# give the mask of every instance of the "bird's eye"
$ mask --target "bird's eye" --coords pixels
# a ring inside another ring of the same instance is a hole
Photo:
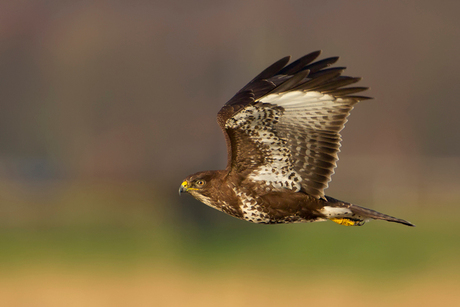
[[[204,186],[205,182],[204,180],[197,180],[196,183],[196,185],[202,187],[200,186]]]

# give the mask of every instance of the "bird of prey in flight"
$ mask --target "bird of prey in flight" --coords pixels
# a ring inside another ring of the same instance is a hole
[[[410,222],[330,197],[324,194],[336,166],[341,140],[340,132],[344,127],[348,116],[356,103],[370,98],[355,94],[368,89],[364,87],[348,87],[361,79],[341,75],[346,67],[330,67],[339,57],[332,57],[317,61],[320,50],[306,55],[288,65],[290,57],[284,57],[261,72],[224,105],[218,113],[217,120],[225,136],[228,158],[225,170],[199,172],[189,176],[181,183],[179,193],[186,192],[205,204],[234,217],[254,223],[269,224],[325,221],[329,220],[345,226],[360,226],[372,219],[383,220],[414,226]]]

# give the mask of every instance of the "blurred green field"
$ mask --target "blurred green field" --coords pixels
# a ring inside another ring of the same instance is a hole
[[[417,228],[412,228],[381,222],[374,222],[361,227],[342,227],[328,222],[324,223],[287,225],[254,225],[242,223],[227,225],[222,228],[205,229],[181,228],[141,228],[98,226],[39,229],[4,229],[0,231],[0,267],[11,270],[26,263],[44,264],[49,263],[68,265],[103,262],[106,266],[114,265],[119,269],[127,268],[140,262],[176,262],[185,266],[195,267],[204,272],[216,269],[249,269],[263,272],[268,265],[272,273],[303,274],[319,273],[323,271],[333,271],[370,278],[376,274],[390,278],[397,274],[414,274],[424,269],[440,270],[457,265],[460,254],[460,228],[453,217],[446,216],[445,220],[431,220],[427,217],[419,219]]]
[[[454,204],[405,204],[374,208],[416,223],[416,228],[380,221],[373,221],[361,227],[344,227],[331,222],[285,225],[255,225],[226,216],[189,198],[180,198],[180,202],[172,202],[151,190],[152,183],[95,182],[63,184],[37,187],[10,182],[0,185],[3,199],[2,226],[0,230],[0,295],[5,306],[249,306],[302,305],[307,302],[320,306],[366,306],[370,300],[374,306],[429,306],[440,301],[459,302],[460,270],[460,226],[456,219],[460,211]]]
[[[235,303],[245,305],[262,303],[269,306],[282,302],[294,304],[304,302],[297,294],[322,293],[313,301],[324,306],[337,302],[344,306],[360,306],[361,300],[340,298],[329,293],[330,289],[343,296],[360,295],[367,300],[382,296],[388,298],[378,302],[395,306],[413,303],[422,306],[440,298],[460,302],[460,294],[449,287],[460,287],[460,226],[456,220],[456,211],[432,217],[430,211],[391,212],[415,223],[418,227],[412,228],[396,224],[374,221],[362,227],[343,227],[331,222],[289,225],[255,225],[230,219],[218,226],[198,227],[192,224],[163,223],[117,225],[113,223],[91,223],[62,226],[7,228],[0,229],[0,291],[5,301],[16,306],[27,306],[31,302],[39,302],[33,306],[58,306],[74,295],[73,304],[89,306],[169,306],[178,305],[203,306]],[[30,301],[20,299],[17,293],[29,293]],[[445,292],[429,292],[420,289],[434,289],[438,287]],[[258,293],[251,296],[250,288]],[[226,296],[224,303],[218,300]]]

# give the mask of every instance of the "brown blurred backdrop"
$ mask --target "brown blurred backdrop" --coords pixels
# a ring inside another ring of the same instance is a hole
[[[424,276],[420,289],[444,288],[431,296],[435,301],[442,297],[458,301],[459,297],[431,276],[449,277],[449,284],[460,285],[457,267],[444,264],[459,256],[456,220],[460,198],[460,159],[458,90],[460,63],[459,17],[460,1],[83,1],[0,1],[0,244],[3,274],[0,287],[11,306],[60,306],[69,299],[78,306],[137,306],[222,305],[271,305],[278,298],[267,299],[273,287],[298,304],[304,301],[292,294],[291,284],[315,283],[326,302],[335,303],[321,283],[332,284],[338,292],[347,295],[339,279],[328,279],[318,272],[312,277],[300,278],[292,267],[284,276],[285,266],[274,270],[287,288],[276,284],[279,279],[260,274],[241,279],[236,272],[222,284],[243,297],[212,288],[220,281],[206,265],[210,258],[226,262],[228,252],[240,247],[240,261],[227,266],[228,273],[241,266],[242,259],[262,256],[244,249],[238,239],[214,255],[217,238],[208,238],[211,232],[238,233],[237,238],[250,234],[274,243],[282,232],[288,238],[297,234],[308,237],[314,232],[320,242],[348,230],[330,225],[303,225],[292,228],[252,227],[212,210],[186,196],[179,198],[176,191],[184,177],[199,170],[225,168],[226,156],[224,140],[215,121],[217,110],[241,87],[264,68],[285,55],[297,57],[321,48],[324,57],[340,55],[338,65],[348,67],[346,75],[364,77],[359,85],[372,87],[368,94],[376,99],[357,105],[343,134],[344,140],[339,167],[326,194],[403,217],[417,224],[420,244],[413,254],[427,256],[421,266],[404,273],[406,286]],[[401,293],[386,289],[395,299],[381,304],[429,304],[430,297],[420,297],[417,286]],[[390,227],[395,238],[408,231],[391,225],[368,225],[356,231],[383,233]],[[92,269],[75,280],[70,277],[83,267],[100,267],[100,263],[108,264],[107,272],[91,275]],[[262,296],[255,299],[241,283],[260,283],[263,278]],[[434,233],[439,225],[447,226],[429,241],[435,245],[424,245],[425,235]],[[267,251],[290,254],[289,246],[277,248],[266,242]],[[204,301],[200,284],[218,294]],[[351,257],[346,267],[351,273],[360,263]],[[382,295],[378,283],[365,298]],[[184,300],[164,294],[170,291],[184,293]],[[30,301],[10,293],[29,293]],[[126,272],[112,273],[121,262]],[[408,242],[400,242],[396,250],[403,251]],[[371,275],[377,269],[371,265],[365,269]],[[61,290],[63,283],[78,284]],[[358,247],[364,250],[373,237]],[[367,278],[352,281],[362,286]],[[199,259],[190,263],[189,255]],[[364,293],[354,290],[355,297]]]

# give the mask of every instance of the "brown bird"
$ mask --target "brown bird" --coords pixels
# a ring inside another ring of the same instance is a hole
[[[337,61],[339,57],[333,57],[314,62],[321,52],[315,51],[287,65],[291,57],[285,57],[268,67],[245,86],[232,98],[226,103],[218,113],[217,120],[225,136],[228,156],[226,170],[199,172],[189,176],[182,182],[178,193],[187,192],[200,201],[209,206],[237,218],[251,222],[265,224],[311,222],[330,220],[342,225],[359,226],[372,219],[384,220],[414,226],[410,222],[329,197],[324,194],[336,166],[341,139],[340,131],[344,128],[348,116],[356,103],[371,98],[354,94],[368,89],[364,87],[345,87],[361,79],[341,75],[345,67],[327,68]]]

